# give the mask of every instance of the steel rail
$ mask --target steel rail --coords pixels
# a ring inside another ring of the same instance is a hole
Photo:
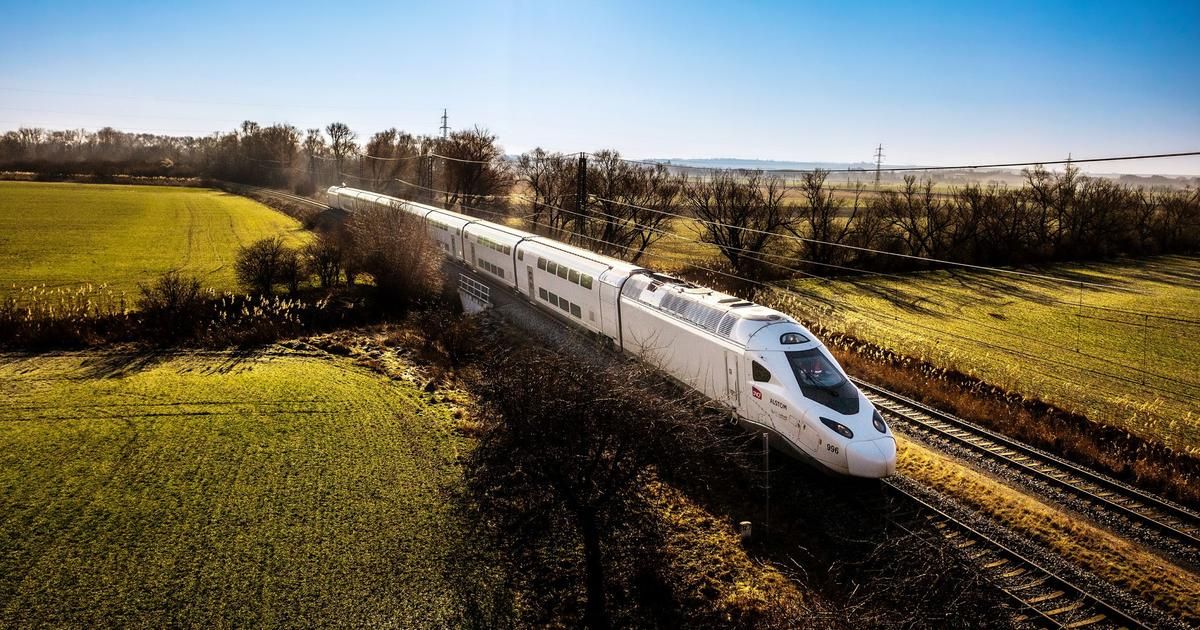
[[[1043,625],[1056,628],[1077,628],[1112,625],[1123,628],[1147,628],[1144,624],[1105,600],[1092,594],[1080,586],[938,508],[889,479],[883,479],[884,484],[930,514],[931,526],[941,531],[944,539],[962,538],[963,542],[954,544],[962,552],[980,543],[986,547],[973,557],[974,561],[985,560],[980,565],[988,579],[997,587]]]
[[[907,424],[925,430],[1042,481],[1072,493],[1136,523],[1150,527],[1193,546],[1200,547],[1200,516],[1150,493],[1131,487],[1091,470],[896,393],[857,378],[850,377],[883,412]]]

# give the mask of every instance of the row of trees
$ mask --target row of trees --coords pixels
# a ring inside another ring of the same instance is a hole
[[[96,131],[23,128],[0,135],[0,170],[32,172],[47,176],[88,175],[104,177],[118,174],[157,177],[212,178],[245,184],[287,188],[308,194],[323,186],[344,182],[376,190],[457,204],[494,205],[493,198],[507,192],[513,181],[497,137],[482,128],[457,131],[444,138],[414,135],[391,128],[374,134],[364,141],[347,125],[336,121],[323,128],[300,129],[287,123],[265,126],[247,120],[234,131],[196,137],[123,132],[109,127]],[[446,190],[445,195],[432,195],[429,190]]]
[[[838,267],[882,272],[929,267],[920,257],[988,265],[1012,265],[1193,251],[1200,249],[1200,189],[1154,190],[1123,185],[1109,179],[1084,177],[1075,167],[1054,173],[1038,167],[1024,171],[1025,187],[973,184],[935,193],[932,181],[906,176],[900,189],[873,193],[860,185],[848,192],[832,190],[826,171],[805,172],[795,185],[762,171],[717,171],[705,176],[673,175],[663,166],[627,162],[614,152],[597,153],[584,163],[572,157],[535,150],[518,158],[515,175],[527,191],[528,219],[543,224],[540,230],[607,253],[636,261],[658,239],[685,236],[715,245],[731,268],[744,276],[778,275],[791,267],[814,273],[845,272]],[[585,195],[579,195],[579,169],[586,168]],[[698,221],[674,223],[680,217]]]
[[[832,265],[880,272],[927,267],[927,263],[877,252],[978,264],[999,265],[1194,251],[1200,248],[1200,195],[1196,189],[1152,190],[1081,175],[1074,167],[1055,173],[1038,167],[1024,172],[1024,187],[973,184],[935,193],[932,182],[907,176],[899,190],[834,192],[824,171],[806,172],[791,186],[772,174],[755,171],[716,171],[702,176],[674,172],[667,166],[629,162],[610,149],[581,157],[535,149],[509,160],[494,135],[481,128],[457,131],[444,138],[414,135],[393,128],[373,134],[364,142],[343,122],[303,131],[288,125],[261,126],[247,120],[237,131],[198,138],[129,134],[106,128],[96,132],[20,129],[0,136],[0,168],[53,173],[113,173],[195,176],[294,189],[304,194],[340,182],[490,217],[519,212],[532,230],[638,262],[653,244],[673,233],[716,245],[730,268],[743,275],[777,275],[787,267],[804,267],[806,272],[828,273]],[[692,223],[676,222],[680,215],[700,220]]]

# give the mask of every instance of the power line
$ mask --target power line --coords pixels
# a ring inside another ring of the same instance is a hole
[[[988,324],[947,312],[944,316],[1003,335],[1029,343],[1034,343],[1058,350],[1070,350],[1067,348],[1036,337],[1031,337],[997,328]],[[821,278],[812,274],[796,268],[772,262],[759,257],[754,253],[746,255],[747,258],[785,270],[815,278]],[[1151,376],[1187,387],[1200,388],[1200,384],[1196,384],[1154,372],[1150,371],[1144,366],[1138,371]],[[579,236],[600,242],[628,251],[642,252],[642,249],[635,249],[628,246],[599,239],[593,239],[589,236],[575,232],[571,232],[574,236]],[[699,240],[687,239],[679,235],[629,221],[636,226],[657,231],[664,235],[668,234],[676,238],[691,243],[703,243]],[[437,193],[452,194],[447,191],[420,186],[395,178],[396,181]],[[588,216],[549,204],[541,204],[547,207],[566,213],[579,216]],[[1077,355],[1100,361],[1107,360],[1106,357],[1101,357],[1076,350]],[[1132,366],[1123,365],[1127,370],[1139,369]],[[599,214],[614,218],[621,218],[601,212]],[[856,310],[851,306],[843,303],[843,306],[850,310]],[[776,289],[783,289],[777,285],[768,285]],[[551,226],[546,226],[555,231],[561,229]],[[470,207],[460,203],[460,207],[471,209]],[[1131,382],[1133,380],[1123,377],[1117,377]],[[741,248],[734,248],[746,252],[752,252]],[[983,345],[989,342],[978,341]],[[1099,371],[1088,370],[1099,374]],[[1027,356],[1035,356],[1021,352]],[[1053,360],[1045,359],[1047,361],[1053,362]],[[854,269],[842,267],[844,269]]]
[[[922,329],[938,338],[952,337],[1035,362],[1111,378],[1158,392],[1167,398],[1182,402],[1193,402],[1200,401],[1197,397],[1171,389],[1140,383],[1135,379],[1110,372],[1105,372],[1027,352],[1007,346],[1000,345],[914,322],[905,322],[908,326]],[[861,313],[839,299],[802,292],[790,287],[783,287],[766,283],[730,273],[693,264],[692,268],[728,277],[775,291],[795,295],[841,306],[843,311],[868,319],[878,319]],[[626,251],[639,251],[628,246],[573,232],[574,236]],[[1189,387],[1198,387],[1194,384],[1153,373],[1148,373],[1153,376]],[[463,209],[487,213],[496,216],[506,216],[500,213],[459,204]],[[1033,370],[1044,377],[1069,382],[1060,375]],[[555,231],[561,230],[553,226],[533,221],[528,222]],[[1019,339],[1036,340],[1005,331],[997,331]],[[1123,364],[1109,362],[1131,371],[1139,368]],[[900,321],[894,317],[888,324],[896,324]],[[448,192],[416,186],[437,192]],[[972,324],[978,323],[963,319]]]
[[[978,169],[1028,167],[1067,164],[1095,163],[1200,156],[1200,151],[1134,155],[1078,159],[1037,160],[1018,162],[900,167],[877,167],[877,172],[904,172],[958,170],[973,170]],[[678,168],[719,171],[724,170],[748,170],[769,173],[807,173],[819,171],[830,173],[866,173],[865,169],[846,168],[842,169],[729,169],[681,164],[617,158],[623,161],[651,165]]]
[[[934,263],[1015,275],[1071,284],[1075,286],[1079,285],[1110,289],[1114,287],[1097,283],[1064,279],[1047,275],[995,267],[990,267],[894,252],[815,239],[777,232],[772,232],[693,217],[600,197],[595,197],[601,200],[647,211],[699,222],[722,228],[735,229],[760,234],[773,235],[802,242],[815,243],[870,253],[923,261],[929,263]]]

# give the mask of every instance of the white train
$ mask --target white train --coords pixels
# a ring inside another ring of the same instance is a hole
[[[431,206],[357,189],[333,186],[327,192],[329,205],[350,213],[376,204],[420,216],[446,255],[498,283],[559,318],[655,365],[686,385],[729,407],[747,429],[769,432],[774,447],[828,471],[856,477],[879,478],[895,472],[896,446],[894,435],[874,407],[851,382],[824,345],[804,327],[778,311],[547,238]]]

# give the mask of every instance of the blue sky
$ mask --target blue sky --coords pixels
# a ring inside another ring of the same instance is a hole
[[[869,160],[875,144],[883,142],[888,163],[939,164],[1186,151],[1200,149],[1200,3],[1102,2],[905,3],[695,2],[474,2],[366,3],[103,2],[0,2],[0,130],[23,124],[53,127],[102,126],[180,133],[231,129],[244,119],[311,127],[342,119],[362,135],[391,126],[421,133],[435,133],[442,107],[448,108],[452,127],[480,124],[496,132],[510,153],[540,146],[568,152],[613,147],[632,157],[726,157],[834,161]],[[1182,158],[1156,163],[1124,163],[1099,170],[1200,174],[1200,159]]]

